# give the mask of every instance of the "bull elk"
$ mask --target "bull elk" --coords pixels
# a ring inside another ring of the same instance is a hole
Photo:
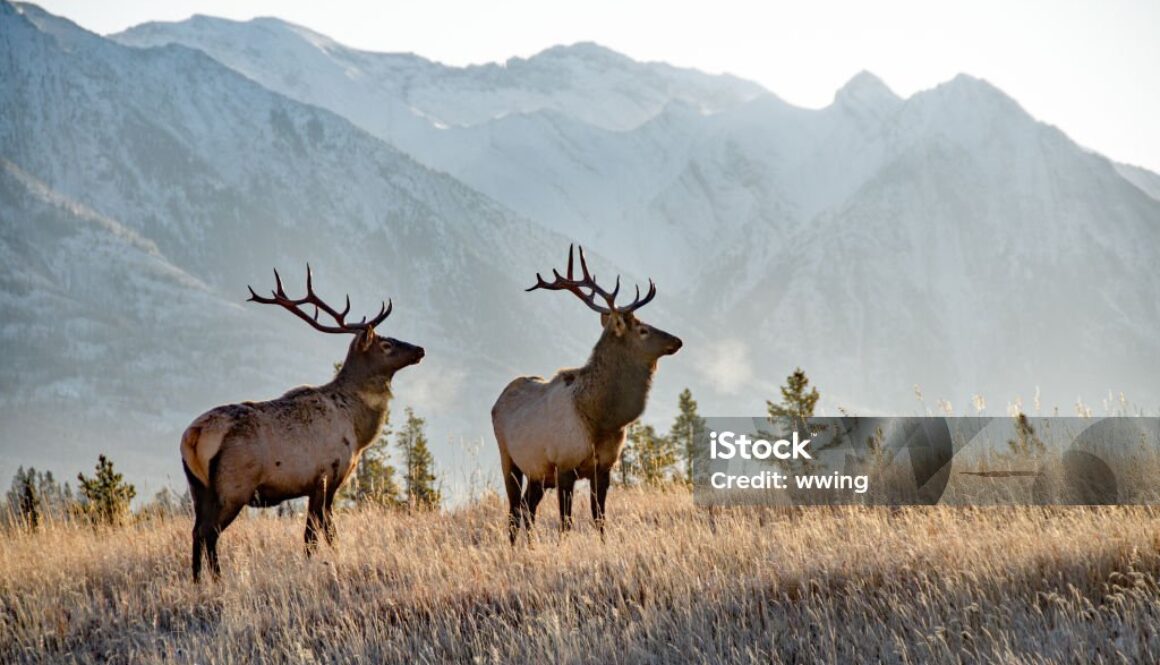
[[[579,252],[582,275],[578,280],[573,277],[573,249],[570,245],[566,277],[553,269],[555,279],[549,284],[537,273],[537,283],[526,291],[539,289],[569,291],[601,316],[602,333],[584,367],[559,370],[550,381],[537,376],[516,378],[503,390],[491,411],[509,505],[509,539],[514,546],[521,526],[532,532],[536,509],[547,488],[557,489],[562,531],[572,529],[572,497],[575,481],[585,479],[591,486],[591,514],[603,539],[606,501],[612,471],[625,441],[625,427],[642,414],[659,357],[676,353],[683,345],[679,338],[636,319],[635,312],[655,298],[656,288],[650,278],[648,291],[642,300],[638,286],[635,301],[622,307],[614,304],[620,288],[619,276],[611,293],[600,287],[589,272],[582,247]]]
[[[221,575],[216,542],[244,506],[269,507],[293,498],[309,497],[304,540],[308,556],[316,549],[319,530],[331,546],[336,536],[332,510],[335,494],[355,467],[363,450],[377,437],[387,417],[392,378],[399,369],[418,363],[424,356],[423,348],[375,333],[392,311],[392,302],[383,303],[377,316],[348,324],[345,319],[350,309],[349,295],[343,312],[335,310],[314,293],[309,265],[305,298],[289,299],[275,270],[276,287],[270,298],[259,296],[251,287],[248,301],[281,306],[323,333],[354,335],[340,372],[326,385],[298,387],[271,401],[239,403],[217,407],[196,418],[183,434],[180,449],[195,509],[192,554],[192,574],[195,582],[200,578],[203,550],[215,580]],[[320,311],[335,321],[333,326],[319,321]],[[302,308],[313,307],[313,316]]]

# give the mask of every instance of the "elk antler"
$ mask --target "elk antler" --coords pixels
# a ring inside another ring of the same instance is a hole
[[[555,280],[551,283],[545,282],[539,273],[536,274],[537,283],[525,291],[531,291],[537,289],[570,291],[584,302],[589,308],[602,314],[610,314],[614,312],[628,313],[637,310],[652,300],[656,294],[655,284],[649,278],[649,288],[644,298],[641,299],[638,284],[634,301],[626,306],[618,307],[614,303],[620,288],[620,280],[619,275],[611,293],[599,287],[595,280],[595,276],[589,273],[582,245],[579,250],[582,279],[573,279],[573,245],[570,244],[566,278],[553,268]],[[598,295],[605,300],[607,307],[597,305],[594,298]],[[583,289],[589,289],[588,294],[584,293]]]
[[[364,317],[358,323],[345,323],[345,317],[350,311],[350,300],[348,294],[343,312],[338,312],[314,293],[312,285],[312,274],[309,264],[307,264],[307,295],[300,299],[290,299],[284,291],[278,270],[274,270],[276,287],[269,298],[257,295],[252,287],[248,287],[251,297],[247,300],[264,304],[276,304],[281,306],[308,323],[317,330],[327,333],[360,333],[374,328],[381,323],[390,315],[393,304],[390,299],[383,303],[379,314],[369,321]],[[325,325],[318,321],[320,310],[326,313],[336,321],[336,326]],[[300,308],[303,305],[314,306],[313,318]]]

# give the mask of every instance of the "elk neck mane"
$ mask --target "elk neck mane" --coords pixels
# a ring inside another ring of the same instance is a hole
[[[350,410],[354,424],[359,447],[365,447],[376,438],[389,414],[389,402],[392,396],[391,387],[391,377],[373,376],[363,376],[355,363],[344,363],[343,367],[332,381],[319,389],[333,395],[338,402]]]
[[[606,329],[597,343],[587,363],[582,367],[572,371],[577,385],[574,391],[577,410],[594,435],[601,436],[617,432],[639,417],[643,411],[656,367],[656,362],[633,353],[623,339]]]

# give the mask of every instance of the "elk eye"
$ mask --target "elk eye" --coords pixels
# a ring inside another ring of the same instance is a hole
[[[381,345],[381,348],[385,351],[390,351],[392,346],[389,342],[384,341]]]
[[[648,336],[649,332],[647,328],[640,328],[639,333],[642,338]]]

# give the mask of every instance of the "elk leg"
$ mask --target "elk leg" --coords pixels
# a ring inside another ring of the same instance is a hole
[[[594,521],[603,541],[605,532],[605,507],[611,474],[610,469],[596,469],[591,482],[590,506]]]
[[[220,535],[234,520],[245,505],[245,501],[233,501],[220,508],[217,514],[217,519],[213,522],[207,522],[203,524],[202,538],[205,544],[206,553],[211,573],[215,581],[220,579],[221,572],[217,549],[217,545]]]
[[[308,502],[306,525],[304,536],[305,550],[308,557],[312,556],[317,548],[318,532],[324,528],[324,513],[325,493],[320,491],[316,491],[310,495]]]
[[[195,522],[192,533],[192,558],[191,569],[193,582],[196,584],[200,581],[204,543],[202,532],[201,520]]]
[[[323,509],[323,534],[327,544],[333,548],[336,548],[337,533],[333,515],[333,507],[334,499],[337,489],[337,482],[334,491],[328,491]]]
[[[221,575],[220,563],[218,558],[217,545],[221,533],[216,529],[212,528],[202,537],[205,543],[207,559],[212,577],[215,582],[219,580]]]
[[[572,511],[574,486],[576,479],[576,474],[573,472],[567,472],[561,475],[558,475],[556,488],[560,514],[560,526],[561,532],[570,531],[573,526]]]
[[[508,530],[510,543],[514,546],[521,524],[522,484],[523,474],[519,468],[509,462],[504,470],[504,483],[509,502]]]
[[[194,501],[193,561],[189,564],[194,576],[194,585],[202,580],[202,558],[205,553],[205,535],[209,533],[210,523],[212,516],[218,514],[220,507],[217,502],[217,495],[204,485],[190,473],[187,466],[186,475],[189,479],[189,495]]]
[[[529,479],[528,487],[525,496],[523,520],[528,532],[530,541],[532,530],[534,526],[536,509],[543,497],[545,490],[543,481],[533,480]]]
[[[195,584],[200,581],[204,543],[201,536],[201,524],[204,515],[212,514],[212,511],[207,511],[208,506],[204,505],[206,501],[206,497],[210,494],[209,490],[202,485],[200,480],[193,476],[187,465],[183,464],[183,468],[187,478],[191,497],[194,509],[194,525],[192,531],[192,550],[191,567],[192,579]]]

